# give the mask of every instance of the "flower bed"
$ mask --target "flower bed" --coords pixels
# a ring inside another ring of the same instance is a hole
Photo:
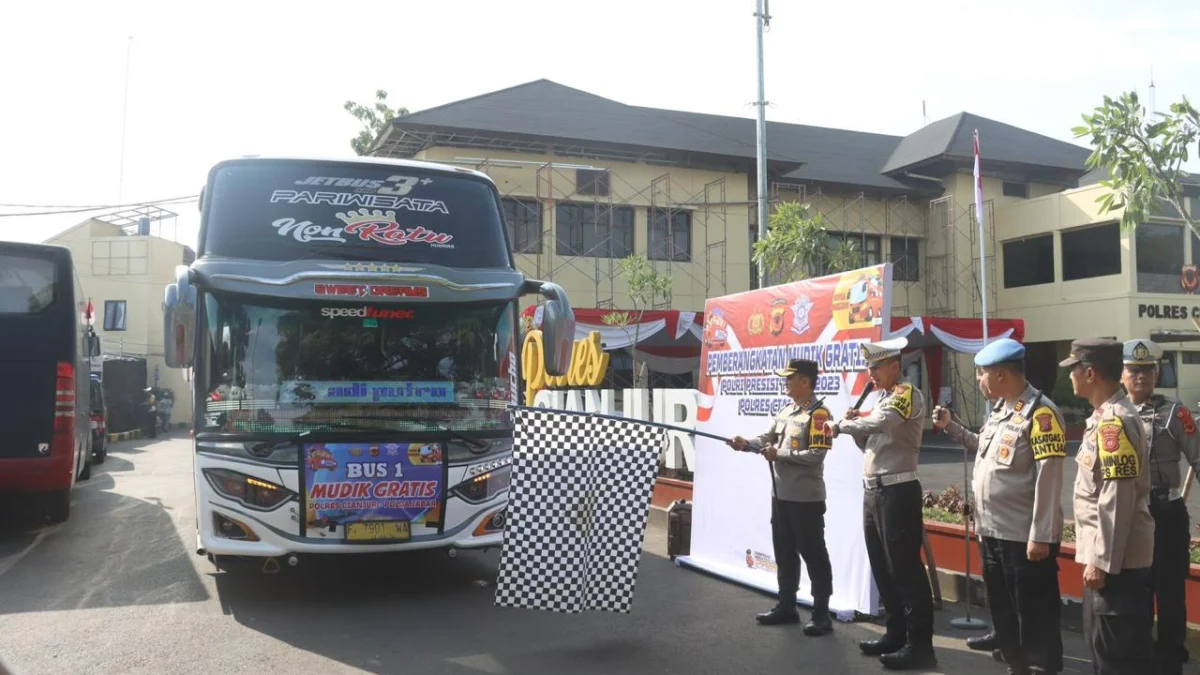
[[[961,534],[961,528],[963,521],[963,508],[965,501],[959,489],[953,485],[945,489],[940,495],[934,495],[932,491],[926,490],[923,503],[924,520],[938,523],[955,524],[961,526],[957,531]],[[1073,544],[1075,540],[1074,522],[1068,521],[1064,523],[1062,544]],[[1200,539],[1192,538],[1190,546],[1191,564],[1200,564]],[[1196,527],[1200,531],[1200,523]]]

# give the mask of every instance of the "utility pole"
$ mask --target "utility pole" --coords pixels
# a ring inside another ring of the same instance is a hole
[[[768,0],[756,0],[757,68],[757,189],[758,240],[761,241],[766,238],[768,218],[767,197],[768,185],[766,151],[766,130],[765,111],[767,103],[765,99],[764,68],[764,32],[770,21]],[[757,270],[760,288],[766,287],[766,267],[761,261]]]
[[[129,73],[131,50],[133,37],[129,35],[127,45],[127,52],[126,57],[124,90],[122,112],[121,140],[120,151],[120,167],[117,204],[121,206],[123,198],[123,182],[125,155],[126,123],[129,80]]]

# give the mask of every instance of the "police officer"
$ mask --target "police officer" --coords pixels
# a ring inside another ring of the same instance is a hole
[[[1162,347],[1148,340],[1138,339],[1124,343],[1122,382],[1139,414],[1148,440],[1149,470],[1151,485],[1149,508],[1155,523],[1154,552],[1151,573],[1151,596],[1157,607],[1157,636],[1155,654],[1160,675],[1179,675],[1189,656],[1185,643],[1187,629],[1185,587],[1190,565],[1190,522],[1184,499],[1180,460],[1185,457],[1187,464],[1200,470],[1200,435],[1189,409],[1179,401],[1154,394],[1158,377],[1158,365],[1163,353]]]
[[[878,657],[886,669],[926,669],[936,667],[937,659],[932,645],[933,613],[931,588],[921,557],[923,526],[921,485],[917,478],[918,456],[923,433],[925,406],[923,394],[911,384],[901,381],[901,350],[908,344],[905,337],[874,343],[863,343],[861,349],[874,387],[881,392],[873,410],[864,416],[854,409],[830,425],[831,435],[849,434],[864,453],[864,530],[868,555],[876,585],[887,614],[887,630],[882,639],[860,642],[862,653]]]
[[[1072,342],[1070,355],[1059,364],[1068,369],[1075,394],[1089,402],[1095,410],[1087,422],[1076,460],[1078,466],[1074,489],[1074,510],[1076,526],[1076,561],[1084,566],[1083,630],[1096,672],[1108,675],[1145,675],[1154,671],[1149,581],[1154,548],[1154,521],[1149,510],[1150,477],[1147,440],[1135,406],[1120,389],[1123,343],[1105,339],[1080,339]]]
[[[829,611],[829,599],[832,594],[832,571],[824,536],[824,521],[826,493],[823,477],[823,462],[832,442],[826,430],[831,413],[818,401],[814,401],[814,388],[818,378],[818,364],[814,361],[797,359],[775,374],[785,378],[787,392],[793,403],[780,411],[769,429],[753,440],[736,437],[728,442],[734,449],[758,451],[771,463],[773,476],[772,527],[774,555],[777,564],[778,604],[771,610],[756,617],[760,624],[767,625],[794,623],[799,620],[796,604],[800,575],[800,558],[805,562],[811,580],[814,603],[811,619],[804,627],[805,634],[812,636],[829,634],[833,629]]]
[[[998,398],[995,407],[977,436],[962,426],[943,407],[934,408],[933,423],[975,454],[973,488],[977,501],[974,514],[983,563],[983,575],[997,643],[1012,674],[1059,673],[1063,666],[1057,557],[1063,530],[1061,499],[1066,440],[1062,417],[1057,407],[1025,379],[1025,347],[1012,339],[1000,339],[989,344],[974,357],[980,390]]]

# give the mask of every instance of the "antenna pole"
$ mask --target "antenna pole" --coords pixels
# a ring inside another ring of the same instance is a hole
[[[125,156],[126,128],[127,116],[127,108],[129,81],[130,62],[133,37],[129,35],[127,43],[127,48],[125,68],[124,89],[122,111],[120,156],[120,164],[117,205],[123,204],[123,183]]]

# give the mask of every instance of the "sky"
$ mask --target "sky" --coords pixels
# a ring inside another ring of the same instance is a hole
[[[341,107],[347,99],[368,103],[377,88],[387,90],[391,104],[415,111],[542,78],[634,105],[753,118],[756,85],[755,0],[439,0],[435,2],[183,1],[47,1],[8,11],[0,29],[0,206],[0,240],[42,241],[92,214],[20,215],[53,209],[9,205],[84,206],[124,204],[197,195],[211,166],[222,159],[251,154],[352,156],[348,142],[359,126]],[[1200,100],[1200,4],[1190,0],[1150,0],[1131,5],[1113,0],[948,0],[829,2],[772,0],[764,57],[768,120],[904,135],[929,122],[967,111],[1076,144],[1070,129],[1105,96],[1136,89],[1145,97],[1153,75],[1159,110],[1186,95]],[[195,201],[169,206],[181,215],[163,233],[194,247],[198,220]],[[1195,158],[1186,168],[1200,172]]]

